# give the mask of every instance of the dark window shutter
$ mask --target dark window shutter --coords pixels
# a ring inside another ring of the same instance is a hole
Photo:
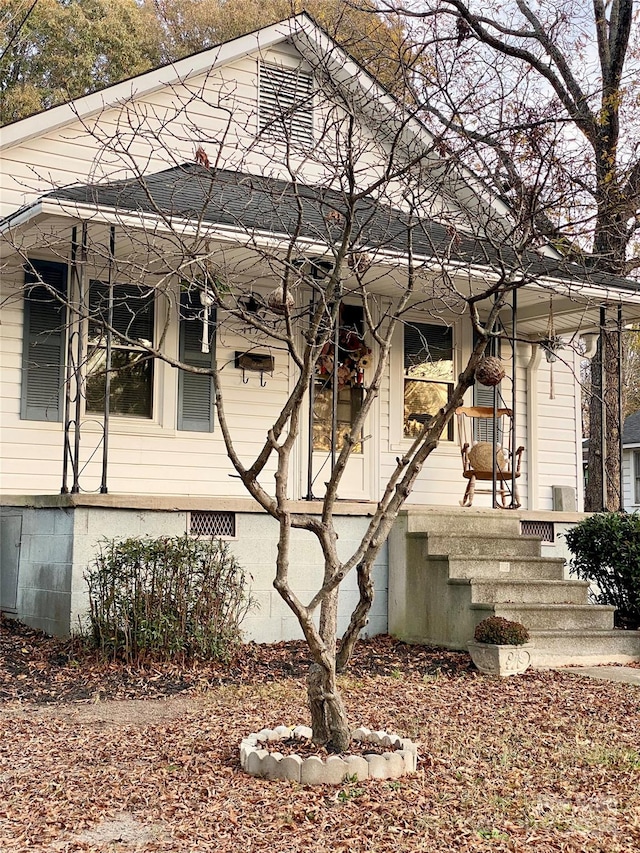
[[[25,284],[21,405],[21,418],[32,420],[61,421],[63,409],[64,363],[64,348],[66,336],[67,310],[41,281],[65,297],[67,288],[67,265],[59,263],[33,260],[25,270]]]
[[[181,369],[179,373],[178,392],[178,430],[188,431],[211,432],[214,426],[214,384],[212,376],[190,373]],[[215,309],[210,309],[209,322],[210,353],[202,353],[203,312],[198,291],[182,294],[181,299],[180,326],[180,358],[185,364],[205,368],[212,367],[215,356],[214,336],[215,324]]]
[[[474,406],[493,408],[494,402],[494,391],[493,387],[485,386],[476,381],[473,387]],[[489,442],[493,440],[493,419],[475,419],[474,424],[474,439],[478,441]]]

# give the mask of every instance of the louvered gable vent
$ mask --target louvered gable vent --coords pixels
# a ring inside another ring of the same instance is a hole
[[[263,62],[260,63],[259,110],[259,131],[268,138],[294,143],[308,147],[313,141],[313,79],[311,74],[299,68],[293,69]]]

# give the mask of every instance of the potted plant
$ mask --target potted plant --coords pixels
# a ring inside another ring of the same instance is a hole
[[[476,626],[473,641],[469,642],[468,647],[474,665],[483,673],[504,676],[514,675],[524,672],[530,664],[531,658],[528,648],[531,646],[527,629],[520,623],[496,616],[492,616],[482,621]]]

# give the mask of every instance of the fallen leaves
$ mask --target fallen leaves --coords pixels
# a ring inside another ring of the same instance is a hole
[[[0,849],[5,853],[73,853],[77,851],[161,851],[165,853],[325,853],[326,849],[351,853],[504,853],[636,853],[640,846],[640,689],[630,685],[591,681],[551,672],[533,672],[514,679],[496,680],[475,675],[466,655],[403,645],[385,636],[361,643],[349,673],[342,680],[345,699],[353,724],[395,731],[418,741],[421,757],[418,774],[395,781],[346,782],[340,787],[305,788],[288,782],[267,782],[244,775],[237,764],[240,737],[265,726],[308,722],[303,685],[308,659],[302,643],[247,647],[233,666],[203,665],[183,671],[170,665],[134,670],[82,656],[77,648],[13,625],[0,629],[0,800]]]

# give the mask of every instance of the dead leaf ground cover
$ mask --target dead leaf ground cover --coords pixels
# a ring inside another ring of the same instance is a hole
[[[637,686],[588,680],[554,672],[532,672],[518,678],[495,680],[475,675],[466,655],[406,646],[386,637],[362,642],[352,669],[342,680],[345,697],[353,723],[397,731],[418,741],[421,757],[417,775],[393,782],[370,782],[308,788],[285,782],[267,782],[245,776],[238,766],[237,747],[242,735],[268,725],[308,721],[304,700],[305,650],[299,643],[247,647],[232,666],[201,666],[184,670],[168,665],[142,670],[99,664],[73,647],[6,623],[0,630],[0,850],[4,852],[117,851],[325,853],[405,853],[416,851],[513,851],[525,853],[636,853],[640,847],[640,690]]]

